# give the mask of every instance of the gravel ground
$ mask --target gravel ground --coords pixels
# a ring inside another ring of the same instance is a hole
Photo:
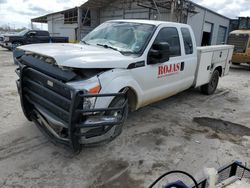
[[[118,187],[135,188],[146,187],[159,176],[165,172],[177,169],[186,171],[192,174],[197,178],[202,177],[203,167],[213,167],[217,168],[236,159],[250,164],[250,87],[250,73],[247,67],[235,67],[231,70],[230,75],[220,80],[219,88],[213,96],[207,96],[200,94],[198,90],[192,89],[165,100],[150,105],[130,114],[123,131],[122,135],[110,143],[101,146],[83,149],[81,153],[77,155],[70,153],[67,149],[54,145],[43,135],[33,123],[25,119],[21,109],[15,83],[17,77],[14,71],[16,67],[13,63],[12,53],[0,47],[0,127],[0,187],[106,187]]]

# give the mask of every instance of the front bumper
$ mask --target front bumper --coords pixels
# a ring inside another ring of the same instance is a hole
[[[16,71],[20,79],[16,81],[23,111],[28,120],[35,122],[36,125],[54,141],[71,147],[75,151],[80,151],[81,145],[95,144],[101,142],[110,140],[119,134],[116,129],[117,127],[122,125],[127,116],[127,98],[125,92],[108,94],[88,94],[83,91],[78,91],[66,84],[56,79],[41,72],[35,68],[27,66],[24,62],[20,63],[16,58],[19,67]],[[82,109],[82,103],[84,99],[90,97],[95,97],[99,98],[106,97],[119,97],[123,98],[123,104],[119,106],[102,108],[88,109]],[[109,112],[119,111],[121,113],[118,117]],[[64,135],[60,134],[60,130],[64,130]]]

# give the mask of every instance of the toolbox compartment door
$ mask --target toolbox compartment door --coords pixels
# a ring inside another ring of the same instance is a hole
[[[224,74],[224,76],[229,74],[230,67],[232,63],[232,58],[234,50],[234,48],[230,48],[232,49],[229,49],[228,56],[227,57],[225,69]]]
[[[207,84],[210,80],[211,75],[214,68],[218,66],[222,66],[222,70],[223,70],[222,76],[228,74],[230,68],[232,56],[233,48],[233,46],[229,45],[215,45],[217,46],[198,47],[197,49],[198,61],[197,65],[196,78],[194,86],[197,87]]]
[[[213,57],[212,61],[215,62],[221,62],[226,61],[226,60],[228,56],[228,49],[224,50],[220,50],[216,51],[213,53]]]
[[[213,52],[206,52],[198,51],[198,62],[196,76],[196,82],[195,87],[198,87],[207,83],[209,83],[208,82],[210,78],[210,70],[213,56]]]

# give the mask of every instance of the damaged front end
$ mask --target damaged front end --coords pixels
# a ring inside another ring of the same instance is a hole
[[[15,57],[15,61],[19,67],[16,71],[19,77],[17,84],[23,111],[28,120],[32,121],[45,133],[54,141],[69,146],[75,151],[80,151],[82,145],[89,145],[111,140],[120,134],[122,126],[127,116],[128,103],[127,100],[126,91],[115,93],[103,94],[95,92],[91,92],[83,86],[82,88],[78,84],[76,87],[76,83],[85,77],[79,73],[67,70],[64,70],[55,65],[52,61],[45,57],[41,57],[37,55],[25,53],[19,57]],[[95,100],[105,100],[105,98],[112,101],[109,106],[97,107],[95,105]],[[119,99],[120,103],[113,103],[114,99]]]

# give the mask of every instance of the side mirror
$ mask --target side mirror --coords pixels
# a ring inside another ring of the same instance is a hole
[[[169,61],[170,55],[170,47],[168,43],[166,42],[162,42],[154,44],[153,45],[149,52],[148,57],[148,64],[153,64],[162,63],[168,61]]]

